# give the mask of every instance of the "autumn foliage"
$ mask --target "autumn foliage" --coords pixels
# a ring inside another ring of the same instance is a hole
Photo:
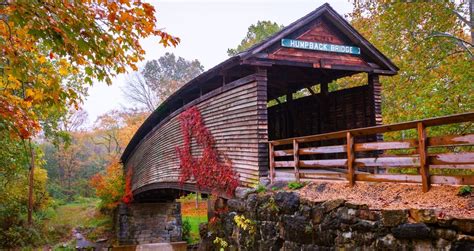
[[[203,122],[200,111],[194,106],[182,113],[179,118],[181,123],[181,128],[184,140],[183,146],[176,149],[180,162],[181,171],[180,176],[180,182],[183,184],[188,181],[194,180],[199,189],[208,189],[215,193],[224,192],[232,194],[238,185],[238,181],[234,172],[230,161],[223,157],[224,161],[219,161],[219,151],[214,147],[215,143],[214,138]],[[202,156],[198,157],[193,156],[191,150],[191,142],[193,138],[202,149]]]
[[[91,186],[95,189],[97,197],[101,199],[101,208],[111,209],[115,208],[122,200],[124,197],[124,177],[122,169],[122,165],[119,163],[118,159],[110,162],[106,169],[104,173],[99,173],[93,176],[90,182]]]
[[[127,204],[129,204],[133,201],[132,184],[132,168],[129,168],[125,177],[125,189],[124,194],[122,198],[122,201]]]
[[[87,92],[87,87],[92,84],[94,79],[111,84],[113,77],[130,69],[137,70],[137,63],[144,58],[145,52],[140,43],[140,39],[152,36],[161,37],[160,42],[164,47],[177,45],[179,40],[160,29],[155,16],[155,9],[151,4],[141,1],[123,0],[117,1],[89,0],[67,1],[1,1],[0,8],[0,98],[0,122],[5,121],[10,131],[22,138],[29,138],[39,131],[39,125],[54,113],[63,112],[67,106],[79,106]]]

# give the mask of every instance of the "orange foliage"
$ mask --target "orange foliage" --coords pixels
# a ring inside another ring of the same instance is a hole
[[[104,173],[99,173],[93,176],[90,182],[91,186],[95,188],[96,194],[101,200],[101,207],[109,209],[112,209],[118,205],[124,196],[124,178],[122,166],[118,159],[114,159],[107,167]]]
[[[10,132],[17,134],[22,138],[29,138],[39,131],[40,122],[59,112],[63,112],[66,106],[78,107],[87,91],[87,86],[92,84],[94,79],[111,84],[111,78],[130,69],[137,70],[137,63],[144,58],[145,53],[139,40],[153,35],[161,38],[160,43],[164,46],[177,46],[179,39],[168,34],[159,28],[153,6],[142,1],[122,0],[118,1],[88,0],[78,0],[76,1],[7,1],[0,5],[0,59],[0,120],[6,121]]]

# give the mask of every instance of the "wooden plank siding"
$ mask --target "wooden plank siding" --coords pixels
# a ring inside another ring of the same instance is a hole
[[[183,145],[183,138],[180,126],[179,116],[184,110],[192,105],[196,105],[199,109],[205,124],[216,140],[216,147],[222,155],[221,160],[224,156],[230,160],[234,169],[238,175],[242,186],[249,186],[255,184],[261,176],[266,176],[268,167],[267,158],[268,152],[266,97],[267,93],[265,72],[253,75],[237,85],[233,82],[223,87],[220,92],[216,92],[204,99],[186,106],[171,115],[156,126],[138,145],[124,166],[133,169],[132,190],[135,191],[154,183],[168,182],[178,182],[179,176],[179,159],[176,153],[176,148]],[[192,154],[199,157],[203,149],[193,140],[191,144]]]
[[[276,46],[274,51],[269,50],[270,53],[268,58],[275,60],[281,60],[295,62],[310,63],[315,68],[332,68],[336,69],[340,66],[366,69],[370,68],[369,64],[362,58],[358,55],[354,55],[341,53],[335,53],[319,51],[304,50],[293,48],[287,48],[279,46]],[[305,26],[301,34],[297,33],[287,38],[300,40],[341,45],[351,45],[352,43],[349,38],[342,34],[326,17],[322,16]]]

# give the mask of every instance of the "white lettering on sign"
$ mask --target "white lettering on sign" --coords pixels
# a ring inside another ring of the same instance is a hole
[[[302,49],[322,51],[332,52],[339,53],[344,53],[349,54],[360,55],[360,48],[358,47],[346,45],[340,45],[330,44],[315,42],[299,40],[289,39],[282,39],[280,44],[284,47]]]

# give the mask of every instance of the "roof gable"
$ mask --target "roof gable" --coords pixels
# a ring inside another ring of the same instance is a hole
[[[381,74],[394,75],[399,69],[386,57],[363,37],[342,17],[326,3],[307,15],[286,27],[279,32],[244,52],[238,55],[244,60],[255,59],[292,61],[304,63],[309,63],[316,68],[335,68],[345,66],[344,69],[351,69],[363,71],[372,71]],[[288,39],[298,40],[295,42],[309,42],[305,48],[290,48],[282,44],[282,40],[288,44]],[[327,45],[319,50],[313,50],[312,45],[319,45],[321,48],[321,43]],[[360,47],[360,54],[351,52],[357,52]],[[344,48],[339,46],[344,44]]]

